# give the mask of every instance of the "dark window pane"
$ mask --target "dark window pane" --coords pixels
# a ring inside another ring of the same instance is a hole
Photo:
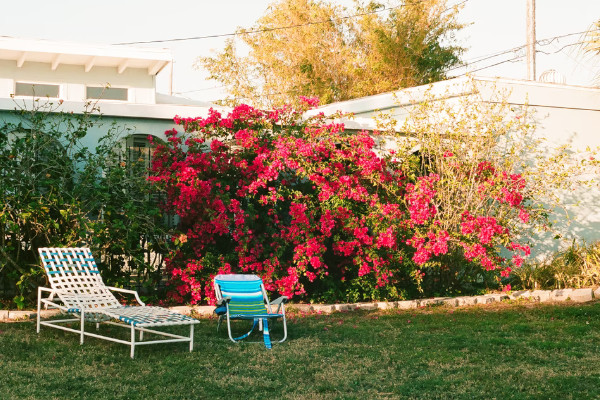
[[[89,99],[115,100],[128,101],[128,88],[116,88],[94,87],[86,87],[86,98]]]
[[[59,85],[40,84],[36,84],[17,82],[15,88],[15,96],[27,96],[46,97],[59,98]]]

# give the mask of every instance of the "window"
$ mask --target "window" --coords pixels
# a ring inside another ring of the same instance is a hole
[[[53,84],[40,84],[34,83],[16,82],[15,87],[15,96],[28,96],[41,97],[58,98],[59,96],[60,86]]]
[[[111,100],[128,101],[128,89],[126,88],[99,87],[91,86],[87,86],[86,89],[86,99],[92,99]]]
[[[134,134],[125,138],[121,141],[118,153],[119,155],[119,163],[120,167],[128,169],[128,173],[132,175],[138,175],[142,174],[147,177],[151,166],[156,144],[163,142],[160,138],[154,137],[151,144],[147,134]],[[174,227],[178,225],[180,218],[176,215],[165,213],[163,215],[163,222],[168,227]],[[164,193],[154,193],[149,196],[154,202],[159,203],[164,201]]]
[[[154,152],[154,146],[149,142],[148,135],[140,134],[133,134],[125,139],[125,146],[126,154],[123,161],[126,161],[129,165],[137,163],[140,163],[143,168],[148,169],[151,167],[152,156]]]

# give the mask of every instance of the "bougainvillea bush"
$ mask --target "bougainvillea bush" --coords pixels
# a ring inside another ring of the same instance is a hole
[[[346,132],[343,125],[329,122],[321,115],[306,119],[301,118],[303,110],[284,108],[268,112],[241,105],[225,116],[212,109],[207,118],[175,119],[184,132],[167,131],[168,143],[157,147],[151,180],[166,192],[166,211],[179,215],[179,233],[172,236],[176,249],[167,260],[172,302],[214,302],[212,279],[217,273],[254,273],[262,276],[267,289],[302,301],[354,301],[376,299],[396,299],[419,295],[425,286],[430,289],[421,295],[433,295],[444,284],[423,286],[428,277],[423,266],[445,270],[449,261],[467,264],[471,283],[491,274],[498,280],[520,265],[529,248],[515,241],[507,221],[515,218],[527,223],[527,211],[522,192],[527,183],[521,176],[488,162],[453,161],[457,176],[477,182],[477,198],[488,205],[481,210],[463,209],[453,227],[441,222],[438,189],[445,179],[435,168],[425,169],[394,153],[379,154],[375,145],[376,132]],[[311,99],[305,99],[307,107],[314,105]],[[494,216],[493,210],[502,210],[502,215]],[[445,157],[452,161],[451,149]]]

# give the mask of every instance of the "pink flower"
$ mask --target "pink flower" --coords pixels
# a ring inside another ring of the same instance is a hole
[[[520,220],[524,223],[528,223],[530,218],[530,217],[529,213],[522,208],[519,211],[519,216]]]

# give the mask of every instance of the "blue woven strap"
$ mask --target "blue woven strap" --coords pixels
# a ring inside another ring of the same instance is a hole
[[[267,349],[271,349],[272,347],[269,330],[268,325],[268,320],[267,318],[263,318],[263,337],[264,343]]]
[[[248,332],[245,334],[235,338],[233,339],[236,341],[242,340],[248,337],[253,331],[258,323],[258,321],[256,318],[253,323],[253,325],[249,332]]]

